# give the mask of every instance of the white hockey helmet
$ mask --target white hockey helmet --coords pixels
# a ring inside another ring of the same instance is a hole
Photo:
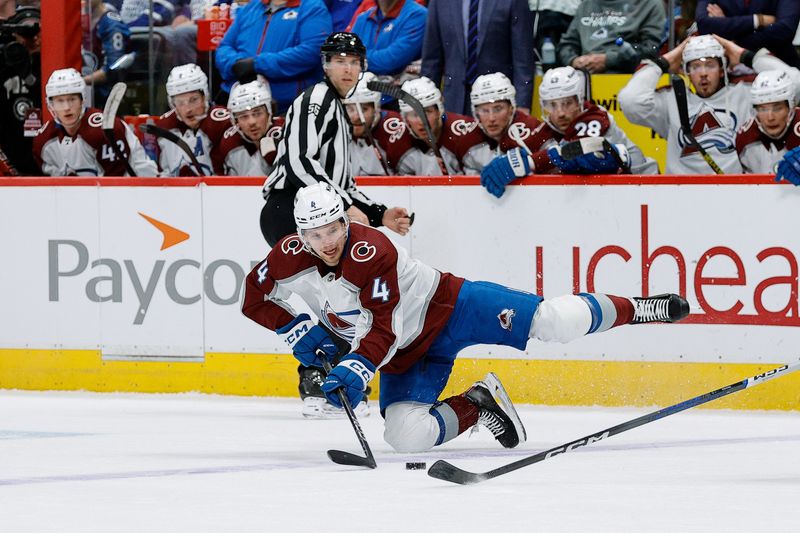
[[[442,96],[440,91],[433,81],[424,76],[419,78],[405,81],[401,86],[402,90],[418,100],[424,108],[432,106],[437,106],[441,114],[445,113]],[[401,100],[399,104],[400,111],[403,115],[413,110],[410,106]]]
[[[373,118],[373,123],[369,126],[373,128],[380,118],[380,106],[382,95],[380,92],[374,91],[368,88],[367,84],[371,81],[377,80],[377,76],[373,73],[369,72],[365,72],[359,81],[351,95],[344,99],[342,104],[355,104],[358,110],[359,116],[362,122],[366,122],[361,108],[361,104],[369,103],[373,104],[375,111]]]
[[[244,84],[236,83],[232,86],[227,106],[230,112],[233,120],[233,114],[251,110],[261,106],[265,106],[271,115],[272,109],[272,96],[270,86],[265,77],[258,75],[256,80]]]
[[[477,105],[502,101],[508,101],[516,111],[515,97],[516,99],[516,91],[511,81],[506,75],[501,72],[492,73],[478,76],[472,86],[470,97],[473,115],[475,117]]]
[[[584,74],[570,66],[566,66],[551,69],[545,72],[539,87],[540,106],[544,109],[544,103],[547,101],[573,96],[577,97],[578,101],[582,105],[585,99],[585,83]]]
[[[682,54],[682,65],[684,72],[688,73],[688,64],[692,61],[705,58],[719,58],[724,72],[727,68],[727,60],[723,46],[711,35],[699,35],[691,38],[686,45]]]
[[[796,104],[796,99],[794,85],[788,72],[781,70],[769,70],[759,73],[753,82],[750,90],[752,105],[756,105],[769,103],[786,101],[789,105],[790,109],[794,108]]]
[[[295,196],[294,205],[294,216],[298,232],[302,236],[302,231],[320,227],[343,218],[347,225],[348,221],[341,197],[337,194],[329,183],[320,182],[300,189]]]
[[[46,84],[46,96],[48,100],[52,97],[73,94],[80,94],[83,98],[86,86],[82,75],[74,68],[57,69],[51,74]]]
[[[755,120],[760,130],[766,135],[773,138],[778,139],[782,138],[794,118],[795,113],[796,99],[793,82],[788,72],[781,70],[769,70],[759,73],[753,82],[750,92],[751,96],[751,101],[754,107],[758,105],[786,101],[789,107],[789,112],[785,128],[777,135],[769,134],[762,125],[757,114],[755,116]]]
[[[207,107],[209,103],[209,96],[208,79],[206,75],[198,65],[190,63],[174,67],[170,72],[166,84],[166,91],[169,98],[170,105],[174,108],[173,98],[178,95],[194,91],[201,91],[206,100]]]

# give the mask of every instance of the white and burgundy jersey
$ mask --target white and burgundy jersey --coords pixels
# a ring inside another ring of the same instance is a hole
[[[194,154],[203,169],[205,175],[211,175],[213,171],[213,164],[211,158],[211,152],[215,144],[220,142],[225,132],[231,125],[229,111],[223,106],[212,106],[207,115],[200,123],[197,129],[188,128],[183,121],[179,120],[174,109],[163,115],[154,122],[156,126],[169,130],[184,140]],[[158,162],[163,176],[196,176],[194,168],[188,155],[177,145],[163,138],[158,138]]]
[[[484,166],[490,162],[492,158],[486,148],[488,144],[481,131],[476,120],[468,116],[447,112],[437,144],[449,174],[457,174],[478,175]],[[398,175],[442,175],[442,171],[432,150],[425,141],[414,138],[412,140],[413,147],[399,164]]]
[[[350,145],[351,169],[354,176],[385,175],[384,163],[390,174],[396,174],[399,163],[409,152],[413,148],[412,139],[400,114],[394,111],[382,111],[380,120],[372,129],[374,144],[370,144],[368,140],[363,138],[353,138]]]
[[[651,158],[645,157],[640,148],[630,140],[624,132],[616,123],[613,116],[604,108],[586,100],[583,112],[577,116],[562,134],[548,125],[548,129],[554,140],[560,144],[575,141],[585,137],[603,137],[611,143],[625,145],[628,151],[631,165],[631,174],[658,174],[658,163]],[[533,173],[550,173],[558,170],[550,161],[547,151],[553,144],[549,144],[532,156],[534,163]]]
[[[33,141],[33,156],[45,175],[54,176],[128,176],[124,161],[119,157],[104,133],[102,127],[102,111],[95,108],[87,108],[81,120],[80,126],[74,136],[68,135],[64,128],[51,119],[39,131]],[[114,134],[117,146],[138,176],[149,177],[158,175],[156,163],[148,158],[139,140],[129,126],[116,117],[114,123]]]
[[[756,122],[755,117],[751,117],[737,133],[736,140],[736,149],[744,172],[760,174],[776,174],[777,165],[783,157],[786,152],[800,145],[800,109],[796,108],[794,112],[794,116],[784,135],[779,139],[774,139],[763,133]]]
[[[691,145],[680,131],[680,122],[677,105],[671,87],[655,89],[662,75],[660,67],[647,59],[618,95],[624,115],[633,123],[649,127],[667,140],[667,158],[665,174],[708,174],[713,172],[697,149]],[[692,133],[698,142],[725,173],[742,173],[742,167],[736,150],[735,135],[751,114],[750,82],[728,83],[712,96],[703,98],[687,90],[687,104]],[[795,82],[796,92],[800,87],[800,71],[787,65],[763,49],[756,53],[752,64],[756,72],[767,70],[784,70],[789,72]]]
[[[339,264],[329,268],[323,261],[306,251],[300,238],[295,234],[289,235],[277,243],[265,260],[252,270],[245,280],[245,294],[242,311],[246,316],[268,329],[275,330],[291,322],[297,314],[286,302],[293,293],[304,301],[323,324],[351,344],[352,351],[366,358],[386,373],[402,373],[423,356],[449,319],[464,279],[450,274],[440,272],[410,257],[404,248],[397,248],[381,231],[356,223],[351,223],[349,237]]]
[[[282,117],[275,117],[265,136],[261,141],[259,146],[245,138],[236,126],[229,127],[224,133],[220,142],[214,145],[211,152],[214,174],[218,175],[239,176],[266,176],[271,172],[277,152],[277,145],[281,138],[283,129],[284,121]]]
[[[510,124],[499,141],[484,134],[485,145],[480,148],[479,161],[486,161],[505,154],[510,150],[523,144],[531,154],[544,150],[556,144],[555,132],[544,122],[521,111],[516,111]]]

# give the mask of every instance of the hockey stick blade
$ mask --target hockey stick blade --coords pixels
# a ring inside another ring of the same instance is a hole
[[[373,469],[377,467],[376,461],[350,403],[343,389],[339,388],[337,392],[340,402],[343,407],[364,452],[366,456],[363,457],[347,452],[336,450],[328,450],[326,455],[335,463],[350,466],[361,466]],[[332,367],[324,351],[318,350],[316,352],[321,361],[327,375],[332,371]]]
[[[431,127],[424,109],[419,100],[400,88],[389,83],[374,80],[367,83],[367,87],[371,90],[385,94],[402,101],[409,105],[420,118],[426,133],[427,142],[433,151],[442,172],[445,176],[450,175],[448,171],[440,150],[434,138]]]
[[[673,74],[671,77],[671,83],[676,102],[680,124],[680,129],[689,144],[693,146],[700,154],[712,170],[719,175],[724,174],[724,172],[696,139],[691,130],[691,126],[688,113],[688,102],[685,82],[679,75]]]
[[[129,175],[133,178],[137,176],[128,159],[117,144],[118,140],[114,133],[114,125],[119,107],[127,89],[127,85],[123,82],[117,82],[112,88],[107,99],[102,116],[102,129],[107,140],[116,156],[122,160]]]
[[[428,471],[428,476],[462,485],[476,484],[522,468],[594,443],[615,435],[688,409],[789,374],[800,369],[800,361],[782,366],[710,392],[648,414],[587,436],[535,454],[483,473],[471,473],[442,460],[436,461]]]
[[[179,147],[189,158],[194,168],[192,169],[195,174],[202,177],[205,174],[201,165],[194,154],[191,149],[185,141],[171,131],[152,124],[145,123],[138,126],[143,133],[153,135],[157,137],[163,138]]]

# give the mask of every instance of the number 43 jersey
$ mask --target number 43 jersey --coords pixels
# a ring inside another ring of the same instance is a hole
[[[275,330],[289,323],[297,314],[286,302],[293,293],[299,295],[324,325],[351,344],[351,351],[365,357],[386,373],[402,373],[422,357],[448,321],[455,305],[464,278],[440,272],[427,265],[409,257],[405,249],[396,247],[381,231],[353,222],[338,266],[330,267],[306,250],[297,234],[290,235],[278,242],[264,261],[254,268],[245,281],[245,294],[242,311],[246,316],[268,329]]]

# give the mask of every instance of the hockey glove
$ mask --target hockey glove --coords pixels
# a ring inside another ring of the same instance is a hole
[[[612,144],[601,137],[586,137],[576,141],[570,142],[548,150],[548,155],[554,165],[561,169],[562,173],[591,174],[612,174],[621,169],[627,170],[629,166],[629,155],[626,147],[621,144]]]
[[[351,406],[355,406],[363,400],[368,383],[373,379],[376,371],[375,365],[357,353],[351,353],[342,359],[339,364],[335,366],[326,378],[321,387],[329,403],[341,409],[342,405],[337,390],[342,388]]]
[[[256,80],[256,72],[254,62],[254,58],[246,58],[236,61],[232,66],[232,72],[239,83],[247,83]]]
[[[502,197],[504,193],[506,185],[516,178],[520,178],[526,176],[531,173],[532,165],[529,152],[520,148],[513,148],[504,155],[497,157],[484,167],[481,173],[481,183],[487,190],[490,193],[498,198]]]
[[[776,181],[787,180],[796,186],[800,185],[800,147],[796,147],[785,154],[783,158],[778,164],[776,176]]]
[[[304,313],[298,316],[291,322],[276,331],[293,351],[293,355],[305,366],[322,367],[322,363],[316,353],[317,350],[321,350],[330,357],[334,356],[337,352],[337,347],[326,331],[321,327],[312,322],[309,315]]]

